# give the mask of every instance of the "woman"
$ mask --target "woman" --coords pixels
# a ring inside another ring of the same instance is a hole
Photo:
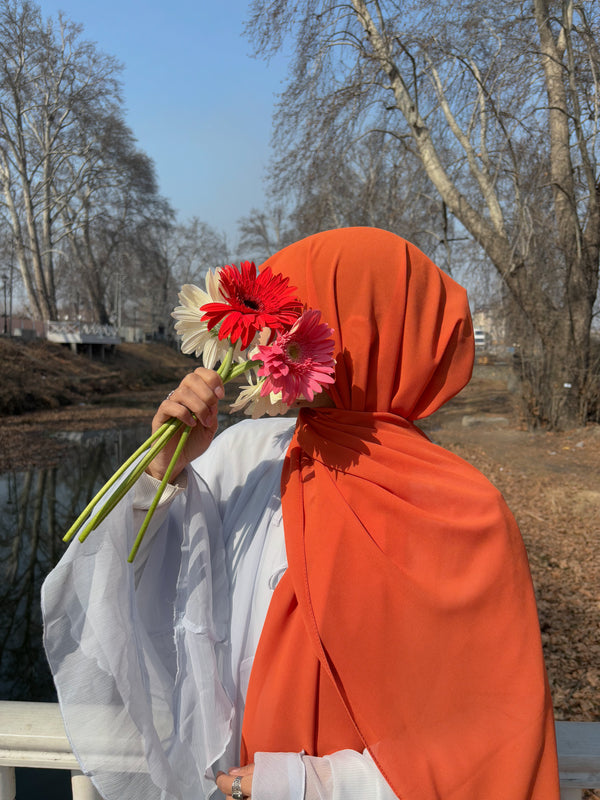
[[[167,451],[154,461],[129,513],[116,509],[100,532],[70,549],[44,586],[47,650],[74,750],[106,797],[199,797],[217,787],[234,798],[357,797],[416,800],[551,800],[559,798],[552,712],[527,561],[518,528],[496,489],[474,468],[430,442],[413,423],[435,411],[469,381],[473,359],[472,330],[465,292],[414,247],[391,233],[358,227],[316,234],[281,251],[266,263],[291,280],[304,304],[319,310],[335,332],[336,378],[326,397],[331,407],[301,409],[297,423],[284,419],[243,422],[212,441],[222,386],[216,373],[201,369],[188,376],[156,413],[154,428],[172,415],[194,426],[154,533],[132,575],[125,564],[135,525],[171,455]],[[83,701],[100,711],[82,714]]]

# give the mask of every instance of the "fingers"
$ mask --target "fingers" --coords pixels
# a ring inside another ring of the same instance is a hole
[[[217,787],[228,797],[232,797],[233,785],[234,781],[237,777],[241,777],[240,788],[244,798],[250,798],[252,793],[252,781],[254,769],[254,763],[246,766],[232,769],[228,773],[220,772],[217,774],[216,781]]]
[[[217,430],[218,424],[218,404],[225,394],[221,378],[216,372],[203,368],[198,368],[184,377],[180,384],[160,405],[153,419],[152,428],[154,432],[166,421],[174,417],[193,429],[175,465],[171,467],[170,480],[174,480],[190,461],[201,455],[209,446]],[[179,440],[178,435],[173,437],[148,466],[146,472],[161,481],[169,467]]]
[[[156,416],[156,422],[157,426],[170,417],[174,417],[180,420],[186,425],[193,427],[199,422],[204,426],[210,428],[215,427],[219,400],[223,398],[225,394],[221,378],[215,371],[199,368],[193,372],[186,375],[177,388],[161,403]]]
[[[239,776],[252,776],[255,768],[253,763],[248,765],[232,768],[228,772],[229,775],[234,777]]]

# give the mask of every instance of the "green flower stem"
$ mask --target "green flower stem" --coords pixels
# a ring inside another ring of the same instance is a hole
[[[166,445],[175,433],[179,430],[183,423],[172,417],[164,423],[127,459],[89,503],[63,537],[63,541],[69,542],[84,523],[86,523],[79,535],[79,541],[83,542],[87,537],[110,513],[137,481],[148,465]],[[128,560],[133,561],[153,514],[191,430],[187,425],[182,434],[172,459],[135,541]],[[258,366],[258,362],[251,360],[232,366],[235,347],[231,345],[217,371],[225,384],[253,367]],[[129,467],[144,453],[143,457],[97,512],[89,519],[92,510]]]
[[[147,513],[147,514],[134,542],[133,546],[128,558],[128,562],[132,563],[143,539],[151,519],[168,483],[176,463],[184,447],[191,430],[190,426],[186,426],[181,436],[174,453]]]
[[[163,478],[157,490],[156,494],[139,531],[128,558],[128,562],[132,563],[140,546],[152,517],[168,483],[173,470],[189,436],[191,428],[186,426]],[[241,374],[256,363],[252,361],[248,361],[241,365],[237,365],[231,368],[235,347],[232,345],[227,352],[217,371],[224,383]],[[137,476],[133,481],[137,480]]]
[[[136,459],[146,450],[168,429],[174,426],[175,420],[171,419],[166,422],[139,447],[123,464],[93,498],[66,533],[63,538],[64,543],[70,541],[81,525],[87,518],[92,509],[111,487]]]
[[[232,365],[234,350],[234,346],[232,345],[227,352],[217,371],[217,372],[222,379],[224,384],[230,380],[231,363]]]
[[[253,368],[258,368],[262,363],[254,360],[249,360],[244,362],[237,364],[233,367],[231,371],[228,379],[231,380],[241,375],[245,372]]]
[[[123,482],[86,525],[78,537],[80,542],[84,542],[87,537],[108,515],[129,490],[137,481],[148,465],[164,447],[181,426],[183,423],[176,419],[173,424],[169,425],[143,458],[139,462],[134,469]]]

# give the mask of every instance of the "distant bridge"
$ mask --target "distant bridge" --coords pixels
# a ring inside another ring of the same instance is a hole
[[[64,344],[119,344],[121,339],[114,325],[101,325],[96,322],[78,322],[67,320],[63,322],[46,322],[46,338],[51,342],[58,342]]]
[[[49,341],[74,345],[84,345],[89,344],[110,345],[119,344],[121,340],[115,327],[108,324],[88,323],[77,321],[48,321],[46,325],[46,337]]]
[[[120,344],[121,339],[116,328],[109,324],[88,323],[77,321],[49,321],[45,323],[46,329],[46,338],[51,342],[69,345],[72,351],[77,352],[84,349],[89,356],[100,357],[103,361],[107,350],[112,350],[114,346]]]

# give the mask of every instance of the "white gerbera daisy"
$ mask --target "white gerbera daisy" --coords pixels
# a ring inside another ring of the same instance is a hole
[[[230,347],[230,342],[226,339],[220,341],[216,327],[211,332],[207,328],[207,323],[202,320],[203,313],[200,308],[207,303],[220,302],[224,299],[220,290],[219,279],[220,267],[214,271],[208,270],[205,281],[206,291],[192,284],[183,285],[178,296],[181,305],[175,308],[171,315],[176,321],[175,330],[182,340],[181,347],[182,352],[188,354],[195,353],[196,357],[202,356],[203,365],[209,369],[213,369],[217,363],[223,359]],[[240,345],[236,344],[234,355],[234,360],[241,361],[245,360]]]
[[[272,416],[282,415],[286,413],[289,407],[283,402],[281,392],[275,393],[272,392],[265,396],[261,396],[261,389],[266,379],[258,379],[253,376],[253,373],[248,373],[248,383],[247,387],[243,388],[235,401],[230,408],[230,413],[234,413],[243,410],[246,415],[251,415],[254,420],[266,414]]]

